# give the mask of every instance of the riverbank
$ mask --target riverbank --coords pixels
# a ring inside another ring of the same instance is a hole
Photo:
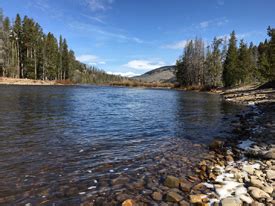
[[[52,80],[54,81],[46,80],[41,80],[27,79],[11,78],[1,77],[0,80],[0,84],[3,85],[61,85],[68,84],[68,82],[62,81],[58,81]]]
[[[150,191],[151,200],[149,204],[144,203],[135,198],[125,200],[122,204],[123,206],[146,205],[160,205],[164,206],[177,205],[181,206],[196,205],[212,205],[231,206],[252,205],[254,206],[275,205],[274,197],[275,181],[275,126],[274,122],[275,108],[275,104],[264,104],[257,106],[251,106],[245,111],[238,116],[239,121],[232,121],[234,129],[230,138],[224,139],[215,139],[209,146],[209,150],[193,170],[193,174],[187,174],[183,176],[176,176],[170,171],[165,175],[159,176],[159,186]]]
[[[240,104],[252,105],[264,103],[274,103],[275,101],[275,81],[271,82],[269,82],[265,84],[261,85],[251,85],[233,88],[234,89],[227,89],[220,93],[222,95],[224,100],[230,102]]]

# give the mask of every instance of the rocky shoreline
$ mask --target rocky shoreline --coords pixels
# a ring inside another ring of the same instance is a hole
[[[250,106],[244,113],[239,115],[239,121],[233,121],[234,128],[231,138],[226,140],[220,139],[214,140],[209,146],[210,151],[197,166],[194,170],[194,175],[184,176],[184,177],[168,175],[160,177],[160,186],[150,193],[152,201],[148,203],[140,202],[134,198],[123,200],[122,206],[156,205],[165,206],[212,205],[233,206],[250,205],[257,206],[274,205],[275,187],[275,125],[274,120],[275,104],[262,104],[257,106]]]

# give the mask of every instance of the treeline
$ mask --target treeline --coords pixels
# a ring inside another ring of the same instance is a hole
[[[178,83],[182,86],[211,87],[219,87],[223,86],[228,87],[252,83],[259,82],[271,81],[275,80],[275,29],[268,27],[267,31],[269,38],[262,42],[257,46],[252,43],[248,44],[242,39],[238,46],[235,31],[232,32],[228,44],[226,38],[216,38],[216,36],[210,46],[205,47],[205,44],[203,40],[197,38],[188,42],[185,47],[182,56],[177,60],[176,67],[176,76]]]
[[[45,34],[39,24],[32,19],[26,16],[22,20],[19,14],[17,14],[14,22],[11,22],[9,18],[4,16],[2,11],[0,8],[0,76],[7,77],[36,79],[47,80],[70,80],[79,83],[103,83],[113,81],[120,81],[123,77],[108,74],[98,68],[86,65],[76,60],[75,55],[73,50],[70,50],[66,39],[61,36],[57,39],[51,32]]]

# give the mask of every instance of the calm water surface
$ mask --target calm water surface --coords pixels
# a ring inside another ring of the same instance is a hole
[[[77,185],[79,190],[73,193],[80,193],[89,187],[94,180],[112,173],[130,172],[137,170],[140,166],[139,157],[145,154],[152,155],[173,146],[172,140],[193,143],[208,143],[213,137],[226,135],[230,129],[228,125],[234,115],[238,113],[241,108],[236,106],[223,103],[217,95],[169,90],[120,88],[89,86],[0,86],[0,203],[23,204],[34,201],[42,202],[50,196],[56,200],[64,199],[64,195],[58,193],[59,188],[69,186],[73,183]],[[189,148],[185,143],[187,153]]]

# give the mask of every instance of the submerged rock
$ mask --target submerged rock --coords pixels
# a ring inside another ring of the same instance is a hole
[[[182,196],[177,193],[173,191],[170,191],[166,196],[166,201],[171,202],[179,202],[184,198]]]
[[[170,188],[179,188],[180,180],[177,178],[173,176],[167,176],[165,180],[164,185]]]
[[[162,194],[159,192],[153,192],[151,196],[152,198],[153,199],[157,201],[161,201],[162,199]]]
[[[136,205],[134,201],[135,200],[129,199],[125,200],[122,204],[122,206],[135,206]]]

